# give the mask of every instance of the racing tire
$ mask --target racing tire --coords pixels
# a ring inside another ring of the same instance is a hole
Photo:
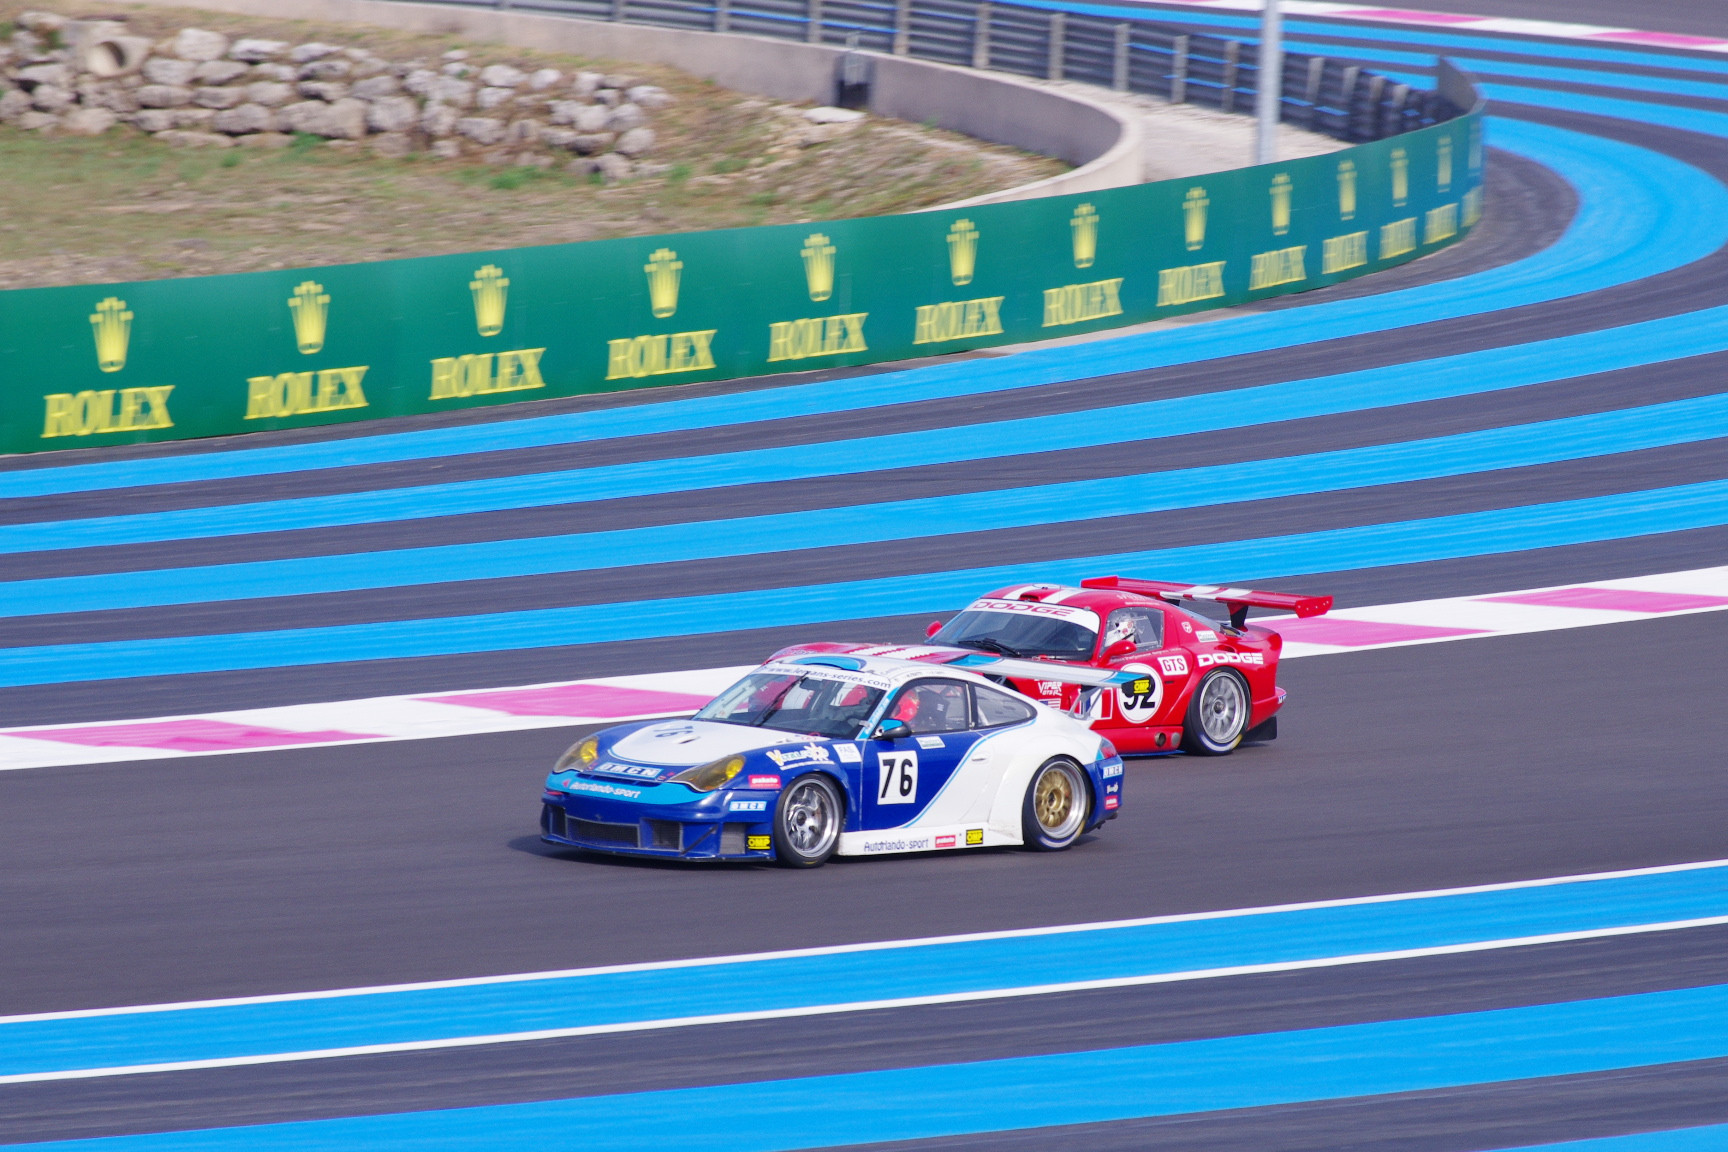
[[[1068,758],[1058,757],[1045,762],[1033,775],[1023,803],[1023,843],[1027,848],[1040,851],[1058,851],[1071,847],[1088,825],[1091,805],[1088,777],[1078,764]]]
[[[844,819],[845,805],[837,787],[822,773],[811,773],[797,778],[783,790],[775,809],[773,843],[777,862],[786,867],[809,868],[821,866],[836,852]]]
[[[1186,753],[1205,756],[1229,755],[1242,741],[1247,729],[1251,711],[1251,699],[1246,681],[1236,672],[1226,669],[1217,669],[1209,673],[1201,680],[1192,697],[1185,717],[1181,747]]]

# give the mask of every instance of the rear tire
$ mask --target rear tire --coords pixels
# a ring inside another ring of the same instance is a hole
[[[826,862],[836,851],[845,813],[844,803],[836,786],[822,773],[812,773],[797,778],[783,790],[775,812],[773,842],[777,861],[784,866],[795,868],[817,867]]]
[[[1251,702],[1247,683],[1238,673],[1225,669],[1219,669],[1208,673],[1197,686],[1186,714],[1181,748],[1187,753],[1206,756],[1228,755],[1242,742],[1250,718]]]
[[[1023,805],[1023,840],[1026,847],[1041,851],[1056,851],[1068,848],[1076,841],[1087,825],[1090,812],[1090,790],[1086,775],[1075,761],[1059,757],[1048,761],[1037,770],[1029,784]]]

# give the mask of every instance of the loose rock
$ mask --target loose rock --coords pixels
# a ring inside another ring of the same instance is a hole
[[[384,132],[369,139],[370,149],[377,155],[389,158],[401,158],[411,153],[413,149],[413,140],[408,134],[401,132]]]
[[[556,86],[562,79],[563,75],[559,70],[551,68],[544,68],[535,71],[528,76],[527,81],[529,87],[535,91],[546,91]]]
[[[51,114],[37,111],[27,111],[17,116],[14,122],[19,129],[38,131],[57,127],[59,122],[58,117]]]
[[[198,65],[193,62],[158,56],[146,61],[139,72],[148,84],[175,86],[189,86],[192,82]]]
[[[215,60],[202,63],[195,68],[192,79],[196,82],[208,85],[225,85],[246,75],[251,71],[249,66],[234,60]]]
[[[270,108],[281,107],[295,100],[297,95],[295,87],[285,83],[263,81],[246,85],[245,92],[247,102]]]
[[[174,55],[185,61],[201,62],[219,60],[230,50],[229,37],[219,33],[195,28],[188,28],[180,31],[171,42]]]
[[[644,127],[635,127],[622,134],[614,145],[615,151],[629,157],[637,157],[646,154],[652,150],[656,141],[654,130]]]
[[[70,134],[89,136],[97,136],[106,132],[118,122],[117,116],[107,109],[96,107],[86,107],[70,112],[61,118],[61,128]]]
[[[11,122],[30,110],[32,106],[29,94],[13,88],[0,95],[0,122]]]
[[[246,90],[238,88],[212,87],[201,87],[194,92],[194,102],[201,107],[217,110],[232,109],[245,102]]]
[[[317,42],[312,42],[293,47],[289,52],[289,58],[294,64],[302,65],[340,53],[342,49],[338,46]]]
[[[273,132],[277,122],[276,113],[270,108],[254,103],[248,103],[217,113],[212,120],[212,128],[218,132],[238,136]]]
[[[189,148],[224,148],[233,146],[234,142],[229,136],[199,131],[169,130],[154,134],[153,138],[175,146]]]
[[[249,63],[258,63],[277,59],[290,48],[287,42],[267,39],[249,38],[235,41],[229,49],[229,56],[234,60]]]
[[[37,87],[31,94],[32,104],[39,111],[51,114],[57,114],[72,106],[76,100],[74,94],[66,89],[51,85],[44,84]]]
[[[357,81],[352,85],[352,93],[357,99],[376,100],[396,96],[402,89],[402,84],[394,75],[373,75]]]
[[[505,127],[503,120],[486,117],[466,117],[458,120],[456,124],[456,132],[483,146],[496,144],[503,139]]]
[[[270,131],[266,131],[237,137],[234,142],[241,147],[270,149],[288,147],[293,141],[293,137],[288,134]]]
[[[640,107],[632,103],[625,103],[618,106],[608,118],[605,126],[607,130],[618,132],[627,132],[646,123],[647,117]]]
[[[346,83],[338,81],[305,81],[296,86],[299,94],[308,98],[321,100],[332,103],[349,95],[349,87]]]
[[[522,84],[527,78],[526,74],[510,65],[495,64],[482,69],[479,75],[480,83],[488,87],[514,88]]]
[[[514,99],[516,95],[514,88],[494,87],[485,87],[479,90],[476,101],[478,107],[482,109],[492,109]]]
[[[182,106],[190,103],[193,95],[192,89],[183,86],[160,84],[148,84],[137,90],[137,99],[141,106],[147,108],[169,108]]]
[[[368,106],[367,123],[372,130],[380,133],[401,134],[411,131],[420,119],[420,108],[410,96],[389,96],[374,101]]]

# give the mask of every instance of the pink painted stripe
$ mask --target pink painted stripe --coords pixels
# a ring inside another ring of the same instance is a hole
[[[1484,634],[1489,630],[1378,622],[1329,617],[1302,620],[1294,619],[1276,622],[1275,629],[1285,640],[1341,647],[1352,647],[1391,643],[1438,639],[1456,636]]]
[[[1348,14],[1351,18],[1396,20],[1402,22],[1448,25],[1468,24],[1482,22],[1485,18],[1478,15],[1463,15],[1411,10],[1362,8],[1351,10]]]
[[[1589,38],[1676,47],[1705,47],[1722,45],[1726,42],[1721,39],[1663,32],[1626,30],[1622,31],[1606,31],[1588,34]]]
[[[206,719],[184,719],[153,722],[11,732],[7,736],[99,747],[155,748],[183,752],[221,751],[384,738],[375,735],[334,730],[299,732]]]
[[[482,709],[514,715],[574,717],[602,719],[695,711],[708,702],[708,697],[677,693],[611,686],[581,684],[528,689],[508,689],[418,698],[430,702]]]
[[[1728,606],[1728,598],[1701,595],[1590,587],[1575,587],[1479,598],[1489,602],[1650,613],[1680,612]]]

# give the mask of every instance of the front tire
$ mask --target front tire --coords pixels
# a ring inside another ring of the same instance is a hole
[[[1233,671],[1221,669],[1210,672],[1201,680],[1191,700],[1184,723],[1182,747],[1187,753],[1208,756],[1228,755],[1241,743],[1247,728],[1251,710],[1248,686],[1241,676]]]
[[[776,807],[773,842],[777,861],[786,867],[807,868],[820,866],[832,856],[837,848],[845,810],[839,791],[827,777],[819,773],[812,773],[796,779],[784,789]]]
[[[1065,758],[1055,758],[1042,765],[1034,775],[1028,787],[1023,806],[1023,840],[1026,847],[1041,851],[1057,851],[1070,847],[1085,829],[1090,809],[1090,797],[1086,775],[1076,763]]]

